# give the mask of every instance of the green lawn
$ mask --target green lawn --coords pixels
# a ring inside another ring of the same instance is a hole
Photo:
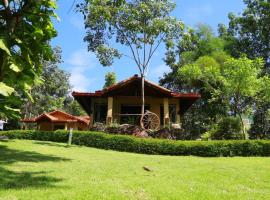
[[[269,199],[270,195],[270,158],[242,158],[238,157],[232,158],[211,158],[189,157],[154,156],[108,151],[85,147],[81,147],[77,146],[67,147],[63,144],[47,142],[14,140],[7,142],[0,142],[0,199],[11,200],[21,199],[25,200],[52,199],[50,200],[67,199],[77,200],[94,199],[113,199],[117,200],[122,199],[137,199],[141,200],[148,199],[199,199],[224,199],[228,200],[235,199]],[[148,172],[142,168],[147,165],[152,171]]]

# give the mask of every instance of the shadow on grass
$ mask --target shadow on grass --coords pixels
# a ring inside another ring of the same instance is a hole
[[[0,189],[18,189],[31,187],[36,188],[47,187],[45,188],[52,187],[56,187],[55,183],[62,181],[62,179],[53,177],[48,175],[48,172],[44,171],[36,172],[16,172],[8,170],[2,167],[0,167]]]
[[[24,162],[38,162],[57,161],[68,161],[71,159],[68,159],[60,157],[50,155],[42,154],[32,151],[22,151],[18,150],[10,149],[5,146],[1,146],[0,144],[0,164],[12,164],[12,163],[21,161]]]
[[[68,145],[64,143],[60,144],[51,142],[45,142],[41,141],[43,142],[39,141],[35,141],[32,143],[40,145],[45,145],[55,147],[63,147],[61,148],[65,147],[64,148],[70,147]]]
[[[16,189],[30,187],[55,187],[55,183],[62,181],[62,179],[56,178],[48,175],[48,171],[38,171],[33,172],[29,171],[12,171],[6,168],[7,167],[12,164],[16,164],[16,162],[36,162],[34,163],[53,161],[51,162],[69,161],[70,159],[63,158],[55,156],[50,155],[42,154],[32,151],[22,151],[18,150],[10,149],[5,146],[0,146],[0,189]]]

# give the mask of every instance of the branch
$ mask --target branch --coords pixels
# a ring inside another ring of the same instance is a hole
[[[7,20],[6,18],[7,24],[7,28],[10,33],[13,33],[15,29],[17,22],[21,20],[22,16],[23,13],[27,11],[30,7],[30,4],[31,0],[25,0],[24,6],[23,4],[21,7],[22,8],[17,10],[19,11],[12,13],[9,7],[6,7],[5,12],[6,10],[6,14]],[[39,1],[41,0],[36,0]]]
[[[145,69],[147,65],[145,65],[146,63],[145,64],[146,60],[146,46],[145,41],[146,43],[145,39],[146,41],[146,36],[144,31],[144,43],[143,41],[144,45],[143,49],[144,47],[143,58],[143,66],[144,64],[143,68],[145,68],[142,70],[146,70]]]
[[[131,49],[134,60],[137,65],[139,69],[141,74],[142,74],[142,71],[140,62],[141,61],[137,60],[136,54],[135,56],[135,52],[133,48],[131,43],[129,41],[127,37],[123,31],[116,25],[118,24],[115,24],[116,27],[118,31],[120,31],[123,36],[124,36],[126,40],[128,45],[130,48]],[[139,59],[139,57],[137,58]]]
[[[146,67],[149,63],[153,55],[158,48],[162,42],[165,36],[166,35],[163,35],[154,49],[153,51],[152,48],[152,44],[151,46],[151,50],[150,48],[148,59],[146,65]]]
[[[74,6],[76,2],[76,0],[73,0],[73,2],[67,13],[69,14]]]
[[[139,63],[141,66],[141,63],[139,51],[137,47],[136,46],[136,50]]]
[[[124,56],[128,58],[129,58],[135,62],[136,62],[134,58],[133,57],[126,54],[121,54]]]

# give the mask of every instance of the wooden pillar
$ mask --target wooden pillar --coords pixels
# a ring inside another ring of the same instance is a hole
[[[24,130],[28,130],[29,126],[28,128],[28,123],[24,123]]]
[[[92,127],[94,124],[94,115],[92,114],[90,114],[90,122],[89,127]],[[93,110],[93,109],[92,108],[92,110]]]
[[[68,123],[65,123],[65,130],[68,130]]]
[[[107,125],[110,125],[112,123],[113,117],[113,97],[108,97],[108,102],[107,117]]]
[[[164,112],[164,126],[169,125],[170,120],[169,117],[169,102],[168,98],[164,98],[163,100]]]
[[[176,120],[177,124],[180,124],[181,123],[180,114],[180,108],[181,110],[180,106],[180,102],[179,101],[176,105]]]
[[[75,123],[73,125],[73,130],[78,130],[79,129],[78,126],[79,128],[78,124],[79,122]]]

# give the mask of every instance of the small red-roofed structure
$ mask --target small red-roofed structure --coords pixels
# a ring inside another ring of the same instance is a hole
[[[35,123],[37,125],[37,129],[39,130],[46,131],[52,131],[60,129],[68,130],[71,128],[74,130],[87,130],[89,129],[90,121],[91,121],[89,116],[74,116],[62,111],[58,110],[48,113],[44,113],[36,117],[32,118],[22,119],[21,121],[24,125],[24,129],[27,129],[27,124],[31,123]]]

